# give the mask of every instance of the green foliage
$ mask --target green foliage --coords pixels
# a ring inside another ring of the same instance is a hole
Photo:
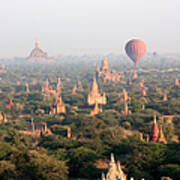
[[[98,157],[97,158],[96,152],[90,149],[82,147],[80,147],[78,148],[69,150],[68,153],[69,162],[68,163],[70,167],[70,175],[71,177],[75,177],[88,178],[88,179],[93,178],[97,176],[97,171],[94,165],[94,164]]]

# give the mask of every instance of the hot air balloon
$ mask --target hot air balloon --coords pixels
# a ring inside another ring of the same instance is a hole
[[[132,39],[134,40],[131,40],[126,44],[125,49],[126,53],[131,60],[136,64],[139,62],[146,52],[146,46],[144,42],[140,40]]]

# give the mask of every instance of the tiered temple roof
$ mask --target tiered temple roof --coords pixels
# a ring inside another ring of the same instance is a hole
[[[54,62],[54,59],[48,57],[47,53],[43,52],[40,48],[39,46],[39,42],[36,42],[35,45],[35,47],[31,52],[28,58],[27,59],[31,62]]]
[[[107,58],[106,60],[105,56],[102,62],[102,67],[100,68],[97,66],[96,70],[98,74],[98,77],[102,77],[104,81],[105,82],[109,81],[118,82],[125,77],[124,76],[122,73],[117,73],[117,72],[113,70],[114,71],[111,71],[108,65]]]
[[[61,96],[60,97],[56,97],[55,103],[54,104],[51,108],[50,113],[52,115],[63,113],[65,114],[66,112],[66,108]]]
[[[124,173],[121,168],[121,166],[119,160],[116,164],[113,153],[111,153],[111,159],[109,163],[109,166],[108,171],[106,175],[106,177],[103,173],[102,176],[102,180],[125,180],[127,179],[125,174]]]
[[[96,103],[104,105],[107,103],[106,96],[104,92],[102,96],[101,93],[100,94],[98,86],[95,75],[93,77],[93,80],[90,92],[88,95],[88,100],[87,100],[89,105],[94,105]]]

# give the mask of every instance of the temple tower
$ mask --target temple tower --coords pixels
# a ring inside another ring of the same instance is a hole
[[[58,78],[58,80],[56,90],[56,96],[60,96],[61,94],[62,83],[60,78]]]
[[[123,101],[126,102],[127,102],[129,97],[128,98],[128,94],[126,90],[124,88],[123,91]]]
[[[108,180],[127,180],[126,176],[122,170],[121,167],[120,163],[118,160],[117,164],[116,164],[113,153],[111,153],[111,159],[109,165],[108,171],[106,176],[107,177],[103,179]]]
[[[159,135],[159,131],[158,126],[156,120],[156,115],[154,115],[154,118],[152,127],[150,135],[150,141],[157,142]]]
[[[27,83],[25,84],[26,88],[26,93],[30,93],[29,84]]]
[[[72,95],[75,95],[77,92],[77,86],[75,84],[72,90]]]
[[[52,115],[63,113],[65,114],[66,112],[66,108],[61,96],[60,97],[56,97],[55,103],[54,104],[51,108],[50,113]]]
[[[67,138],[70,139],[71,139],[71,128],[69,126],[67,129]]]
[[[94,73],[93,80],[90,92],[88,95],[88,104],[91,105],[95,104],[97,102],[98,104],[102,104],[105,105],[107,103],[106,98],[106,96],[104,92],[103,95],[100,94],[98,86],[95,75]]]
[[[78,80],[77,87],[78,91],[82,92],[83,91],[83,87],[81,81]]]
[[[95,116],[95,115],[100,113],[101,111],[102,113],[102,109],[98,107],[98,103],[96,102],[94,106],[94,108],[91,112],[90,114],[91,116]]]
[[[132,78],[134,80],[136,80],[138,77],[136,70],[134,70]]]
[[[145,89],[143,89],[141,93],[141,97],[143,97],[147,96],[147,93]]]
[[[157,142],[165,144],[167,144],[167,142],[164,135],[162,128],[162,124],[160,127],[159,134],[159,136]]]
[[[102,62],[102,71],[105,72],[109,71],[108,61],[107,60],[105,56]]]
[[[175,82],[175,86],[179,87],[177,86],[179,86],[179,81],[176,77]]]
[[[168,95],[164,94],[163,99],[164,102],[167,101],[167,96]]]
[[[39,42],[37,40],[35,43],[35,49],[39,49]]]

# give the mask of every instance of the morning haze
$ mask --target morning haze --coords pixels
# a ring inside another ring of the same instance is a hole
[[[180,1],[176,0],[138,0],[134,1],[130,0],[63,0],[33,0],[29,1],[25,0],[18,0],[14,1],[10,0],[5,1],[1,0],[0,13],[0,21],[1,25],[0,34],[0,46],[1,52],[0,57],[27,56],[30,50],[34,45],[34,40],[39,40],[41,44],[41,47],[51,55],[65,54],[86,53],[90,54],[95,53],[100,53],[105,54],[115,50],[120,53],[124,53],[123,48],[125,42],[130,38],[137,37],[145,41],[150,52],[156,51],[160,53],[171,52],[178,52],[180,45],[180,36],[176,36],[180,31],[180,22],[178,18],[180,15],[179,6],[180,8]]]

